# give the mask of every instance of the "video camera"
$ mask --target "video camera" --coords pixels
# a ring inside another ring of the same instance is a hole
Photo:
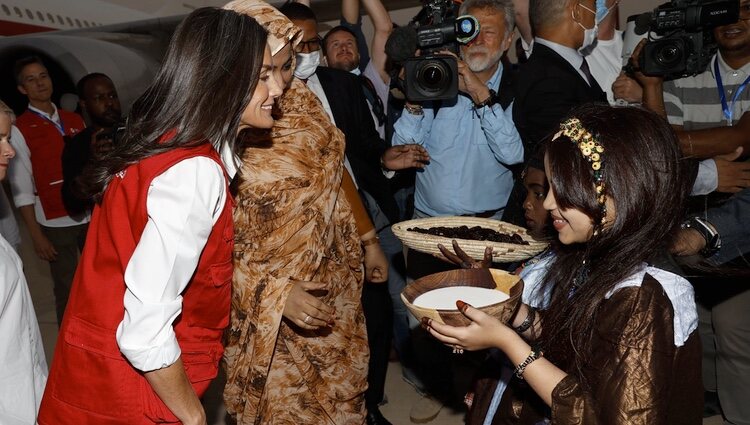
[[[635,33],[639,35],[649,32],[649,41],[644,47],[640,55],[639,65],[642,72],[647,75],[662,76],[666,79],[674,79],[704,72],[717,48],[712,31],[715,27],[735,23],[739,18],[739,0],[673,0],[659,6],[654,11],[641,14],[635,18]],[[651,39],[651,32],[661,37],[655,39]]]
[[[387,43],[386,51],[393,61],[402,63],[405,69],[406,76],[403,90],[408,100],[413,101],[456,99],[458,92],[458,75],[456,58],[448,54],[441,54],[442,51],[450,51],[458,55],[459,51],[458,45],[468,43],[479,34],[479,24],[476,18],[469,15],[456,17],[456,7],[451,0],[424,0],[424,7],[413,19],[409,26],[396,29]],[[421,52],[419,56],[414,56],[417,49]]]

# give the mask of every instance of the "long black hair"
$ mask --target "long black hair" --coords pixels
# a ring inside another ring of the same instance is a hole
[[[178,27],[172,37],[162,65],[153,82],[141,97],[133,104],[127,119],[125,132],[112,153],[85,171],[79,183],[82,193],[100,203],[104,191],[113,175],[144,158],[179,147],[196,145],[209,140],[219,152],[227,144],[236,152],[236,141],[241,115],[249,103],[258,82],[267,40],[267,32],[252,17],[229,10],[208,7],[197,9],[187,16]],[[167,140],[160,140],[168,132],[174,132],[174,137]]]
[[[544,280],[545,288],[552,288],[552,297],[545,315],[540,344],[562,367],[574,366],[580,372],[590,359],[597,313],[609,291],[647,262],[665,251],[681,221],[687,195],[686,183],[688,168],[683,160],[676,135],[664,119],[642,108],[590,105],[571,110],[570,117],[576,117],[604,148],[604,168],[605,194],[614,204],[607,224],[587,242],[569,245],[557,244],[555,257]],[[546,163],[551,175],[547,175],[559,209],[578,209],[591,218],[593,223],[599,222],[601,211],[594,184],[592,167],[575,142],[563,135],[546,143]]]

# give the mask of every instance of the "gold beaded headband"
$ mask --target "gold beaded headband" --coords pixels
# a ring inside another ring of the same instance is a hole
[[[581,121],[577,118],[571,118],[560,125],[560,131],[552,138],[553,142],[563,134],[576,144],[584,158],[590,163],[593,175],[597,196],[597,200],[601,210],[601,225],[606,221],[606,200],[604,176],[604,147],[600,145],[591,133],[583,127]]]

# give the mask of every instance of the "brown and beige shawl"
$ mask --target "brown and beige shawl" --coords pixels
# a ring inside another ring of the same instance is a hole
[[[363,424],[365,411],[363,395],[367,385],[368,348],[360,299],[363,277],[361,248],[351,209],[342,192],[344,137],[331,123],[317,98],[302,82],[295,80],[278,102],[281,114],[270,134],[258,134],[253,146],[242,154],[235,218],[235,264],[231,321],[225,358],[227,381],[224,396],[227,409],[239,424]],[[324,282],[328,284],[327,294],[320,298],[336,309],[335,326],[319,331],[305,331],[286,321],[281,315],[293,284],[292,280]],[[271,49],[277,52],[287,44],[299,42],[299,30],[286,18],[266,3],[259,1],[236,1],[224,6],[252,16],[268,30]]]

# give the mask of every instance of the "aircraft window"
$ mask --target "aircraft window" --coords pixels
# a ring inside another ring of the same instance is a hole
[[[34,19],[34,15],[33,14],[29,9],[25,9],[27,15],[29,19],[33,20]]]
[[[66,17],[66,21],[70,27],[74,26],[73,22],[70,17]]]
[[[85,27],[90,27],[90,25],[88,21],[84,20],[83,19],[83,23]]]
[[[14,7],[14,10],[17,16],[21,18],[23,17],[23,14],[20,8],[18,7]]]
[[[64,25],[65,24],[63,18],[59,15],[57,15],[57,19],[60,25]]]
[[[11,13],[11,12],[7,5],[3,4],[2,7],[2,8],[6,15],[10,15]]]
[[[82,27],[82,25],[79,19],[76,18],[75,20],[76,26],[80,27],[78,28]]]
[[[44,22],[45,20],[44,16],[41,12],[37,11],[37,17],[40,21]]]
[[[50,13],[47,13],[47,17],[50,22],[54,24],[55,20],[54,16]]]

